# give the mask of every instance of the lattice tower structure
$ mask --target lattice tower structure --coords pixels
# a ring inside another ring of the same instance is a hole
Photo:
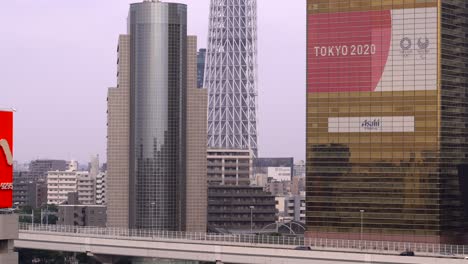
[[[204,85],[208,90],[208,146],[212,148],[235,149],[250,149],[256,157],[258,152],[257,137],[257,111],[258,105],[257,100],[258,96],[257,51],[257,5],[256,0],[211,0],[210,9],[208,44],[206,58]]]

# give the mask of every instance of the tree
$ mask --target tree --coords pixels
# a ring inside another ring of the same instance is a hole
[[[54,205],[43,205],[42,207],[34,209],[34,223],[37,224],[41,224],[41,216],[43,217],[42,222],[43,224],[47,223],[51,225],[55,225],[57,223],[58,219],[58,206]],[[32,206],[26,205],[21,207],[20,207],[18,212],[20,215],[20,222],[25,223],[31,223],[31,214],[33,210]]]
[[[43,214],[43,221],[44,225],[46,223],[50,225],[54,225],[57,223],[58,219],[58,206],[56,205],[44,205],[38,210],[42,210]]]
[[[33,263],[56,264],[61,264],[65,263],[65,257],[63,253],[64,252],[58,252],[46,251],[27,249],[18,249],[19,257],[19,263]]]

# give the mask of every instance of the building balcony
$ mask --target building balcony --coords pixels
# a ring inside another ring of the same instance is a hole
[[[274,197],[266,193],[223,193],[213,192],[209,192],[208,195],[209,198],[224,197],[232,197],[232,199],[240,199],[259,198],[265,198]],[[275,200],[273,199],[272,199],[273,201]]]
[[[214,205],[246,205],[250,206],[263,205],[269,205],[275,207],[275,202],[274,200],[262,201],[254,201],[256,202],[250,201],[235,201],[229,200],[231,201],[213,200],[209,200],[208,203],[209,206]]]
[[[225,208],[208,208],[208,213],[211,214],[246,214],[250,215],[250,208],[239,209]],[[273,208],[261,209],[255,209],[255,207],[252,211],[253,214],[275,214],[277,209]]]
[[[208,222],[246,222],[250,223],[251,221],[254,222],[275,222],[275,216],[273,215],[270,217],[253,217],[252,219],[249,217],[240,218],[236,217],[222,217],[212,216],[208,215]]]

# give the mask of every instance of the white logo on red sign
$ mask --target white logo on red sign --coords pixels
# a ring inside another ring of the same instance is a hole
[[[8,165],[11,166],[13,165],[13,158],[10,146],[7,140],[3,139],[1,139],[0,142],[0,147],[3,151],[4,155],[5,155],[6,159]]]

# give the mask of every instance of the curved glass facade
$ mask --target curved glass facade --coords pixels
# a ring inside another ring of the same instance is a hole
[[[132,4],[130,8],[129,22],[131,69],[130,77],[131,89],[130,170],[130,228],[150,228],[164,230],[176,230],[180,224],[177,220],[179,218],[180,188],[184,173],[184,146],[185,142],[184,127],[184,107],[186,98],[187,36],[187,5],[147,1],[142,3]]]
[[[465,1],[409,0],[308,0],[307,75],[307,223],[309,236],[354,239],[430,242],[452,242],[463,235],[466,226],[468,181],[464,179],[467,175],[467,117],[466,72],[468,57],[465,44],[467,35],[467,7]]]

